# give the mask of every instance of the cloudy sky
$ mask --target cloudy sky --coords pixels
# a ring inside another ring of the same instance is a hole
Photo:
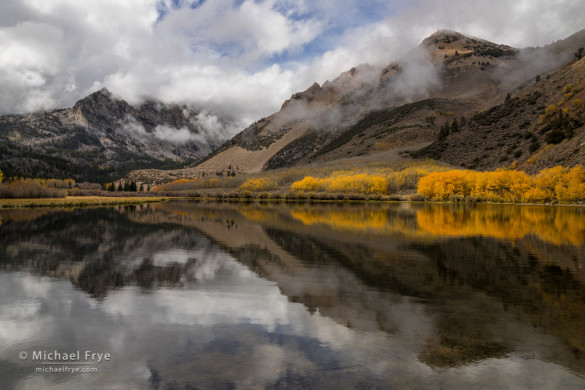
[[[244,124],[278,110],[283,101],[295,92],[336,77],[339,73],[364,62],[385,64],[398,57],[437,29],[447,28],[517,47],[542,45],[564,38],[585,27],[585,0],[478,0],[343,0],[83,0],[0,0],[0,113],[22,113],[45,109],[68,107],[81,97],[104,87],[132,103],[139,102],[142,96],[152,96],[164,101],[191,104],[218,112],[228,112]]]

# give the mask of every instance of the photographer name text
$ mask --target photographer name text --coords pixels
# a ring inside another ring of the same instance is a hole
[[[31,360],[35,361],[52,362],[86,362],[99,363],[111,360],[111,353],[103,353],[87,350],[83,351],[79,350],[72,352],[51,351],[39,350],[37,351],[32,351]]]

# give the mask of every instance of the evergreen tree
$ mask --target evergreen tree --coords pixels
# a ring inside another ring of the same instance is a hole
[[[138,191],[137,190],[137,186],[135,181],[131,181],[129,187],[129,191],[134,192]]]
[[[446,122],[443,126],[442,125],[438,134],[438,139],[439,141],[444,139],[445,138],[449,135],[449,124]]]
[[[451,125],[451,133],[454,133],[459,131],[459,125],[456,119],[454,119]]]
[[[119,192],[123,191],[122,183],[121,182],[118,184],[117,191]]]
[[[124,184],[123,188],[123,192],[124,191],[126,192],[130,190],[130,183],[126,181]]]

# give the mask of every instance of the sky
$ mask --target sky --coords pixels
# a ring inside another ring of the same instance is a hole
[[[541,46],[566,37],[585,27],[585,0],[480,0],[343,0],[83,0],[0,0],[0,113],[24,113],[50,109],[71,107],[77,100],[104,87],[131,103],[138,103],[147,96],[169,103],[187,104],[215,113],[228,115],[244,125],[277,111],[290,94],[307,89],[314,82],[321,84],[362,63],[387,64],[418,44],[436,30],[445,28],[516,47]]]

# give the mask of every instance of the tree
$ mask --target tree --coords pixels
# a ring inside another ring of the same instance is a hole
[[[117,191],[119,192],[123,191],[122,183],[121,182],[118,184]]]
[[[582,47],[578,49],[576,53],[575,51],[575,57],[579,60],[583,57],[584,53],[584,48]]]
[[[124,184],[123,188],[123,192],[124,191],[126,192],[130,190],[130,183],[126,181]]]
[[[3,178],[3,174],[1,170],[0,171],[0,184],[2,182]]]
[[[535,81],[538,82],[541,80],[541,76],[539,75],[538,74],[535,78]]]
[[[451,125],[451,133],[454,133],[459,131],[459,125],[456,119],[454,119]]]
[[[443,126],[442,125],[438,134],[438,139],[439,141],[444,139],[445,138],[449,135],[449,125],[447,121]]]
[[[112,192],[115,191],[115,185],[116,184],[112,183],[107,187],[107,190]]]
[[[461,116],[460,123],[461,127],[465,127],[467,125],[467,121],[465,117],[466,116]]]
[[[131,181],[129,187],[129,191],[134,192],[138,191],[137,190],[137,186],[135,181]]]
[[[511,98],[510,93],[507,93],[505,100],[505,104],[508,104],[511,100]]]

